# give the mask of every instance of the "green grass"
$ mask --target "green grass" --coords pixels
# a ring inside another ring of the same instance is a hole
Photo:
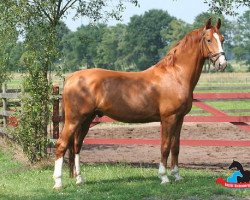
[[[237,111],[232,113],[229,112],[228,114],[233,115],[246,115],[244,116],[250,115],[250,112],[243,112],[239,111],[242,109],[249,110],[250,108],[250,100],[244,100],[240,101],[236,100],[237,101],[220,101],[208,102],[206,103],[216,108],[221,110],[234,109]]]
[[[250,73],[248,72],[240,73],[236,73],[232,72],[234,73],[202,73],[198,82],[197,86],[218,86],[222,85],[229,86],[243,86],[241,85],[249,86],[250,84]]]
[[[205,170],[200,170],[182,169],[181,173],[184,178],[182,182],[175,183],[172,178],[172,183],[167,185],[160,185],[160,181],[157,177],[157,168],[147,168],[135,167],[126,164],[106,165],[82,165],[82,173],[86,178],[86,184],[79,186],[75,186],[75,180],[69,178],[67,169],[63,169],[63,174],[64,188],[59,191],[52,190],[53,184],[52,176],[53,170],[53,166],[34,168],[25,165],[12,160],[10,154],[4,155],[0,150],[0,199],[9,200],[17,199],[24,200],[32,199],[32,200],[67,199],[79,199],[98,200],[111,199],[115,200],[136,199],[154,200],[171,199],[239,199],[243,197],[250,197],[250,190],[234,190],[223,188],[215,183],[215,179],[219,177],[226,177],[227,173],[221,173]]]

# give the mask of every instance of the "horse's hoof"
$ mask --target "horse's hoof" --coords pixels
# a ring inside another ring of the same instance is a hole
[[[85,182],[82,181],[76,181],[76,185],[81,185]]]
[[[184,179],[180,176],[176,177],[175,180],[176,182],[181,181]]]
[[[58,190],[62,189],[62,182],[61,178],[57,178],[53,177],[55,181],[55,183],[53,189]]]
[[[82,185],[84,182],[83,178],[81,176],[77,176],[76,179],[76,185]]]
[[[63,188],[62,185],[54,185],[53,189],[56,190],[61,190]]]
[[[161,183],[161,185],[166,185],[170,183],[170,181],[166,181],[164,179]]]
[[[164,185],[170,183],[170,182],[167,176],[162,176],[161,179],[162,180],[161,184]]]

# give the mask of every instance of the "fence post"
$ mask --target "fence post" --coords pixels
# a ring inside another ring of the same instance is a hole
[[[2,101],[3,113],[3,127],[6,128],[7,126],[7,112],[6,114],[7,106],[7,100],[4,96],[6,94],[6,90],[7,86],[6,83],[3,83],[2,86],[2,92],[3,96]]]
[[[59,121],[60,123],[59,114],[59,97],[55,97],[53,100],[53,114],[52,118],[53,124],[53,139],[55,139],[59,138]],[[59,86],[55,86],[54,84],[53,89],[53,93],[51,94],[55,95],[59,95]]]

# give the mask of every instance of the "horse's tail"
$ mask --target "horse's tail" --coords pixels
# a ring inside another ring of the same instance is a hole
[[[69,142],[68,146],[68,150],[69,162],[68,161],[69,167],[70,177],[73,178],[74,176],[75,159],[74,144],[74,137],[72,137]]]

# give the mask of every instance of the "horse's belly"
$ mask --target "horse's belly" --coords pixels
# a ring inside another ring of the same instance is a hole
[[[142,106],[142,104],[134,104],[133,106],[129,106],[127,103],[123,102],[118,102],[120,103],[112,102],[114,103],[110,106],[103,109],[101,109],[104,115],[108,116],[118,121],[130,123],[138,123],[155,122],[160,121],[160,116],[157,108],[153,105]]]
[[[108,116],[118,121],[132,123],[141,123],[154,122],[158,122],[161,120],[161,116],[159,106],[156,102],[158,102],[148,98],[140,98],[141,95],[138,95],[136,99],[131,97],[130,101],[123,101],[118,99],[113,99],[113,101],[109,100],[107,104],[103,104],[105,105],[100,109],[104,115]],[[165,114],[178,112],[174,110],[180,110],[179,108],[175,106],[171,106],[171,103],[167,102],[165,104],[168,109],[165,109]]]
[[[112,113],[106,112],[108,113],[103,113],[107,116],[117,121],[128,123],[143,123],[154,122],[158,122],[160,121],[160,117],[159,115],[143,116],[142,116],[138,114],[133,115],[134,113],[129,114],[119,113]]]

